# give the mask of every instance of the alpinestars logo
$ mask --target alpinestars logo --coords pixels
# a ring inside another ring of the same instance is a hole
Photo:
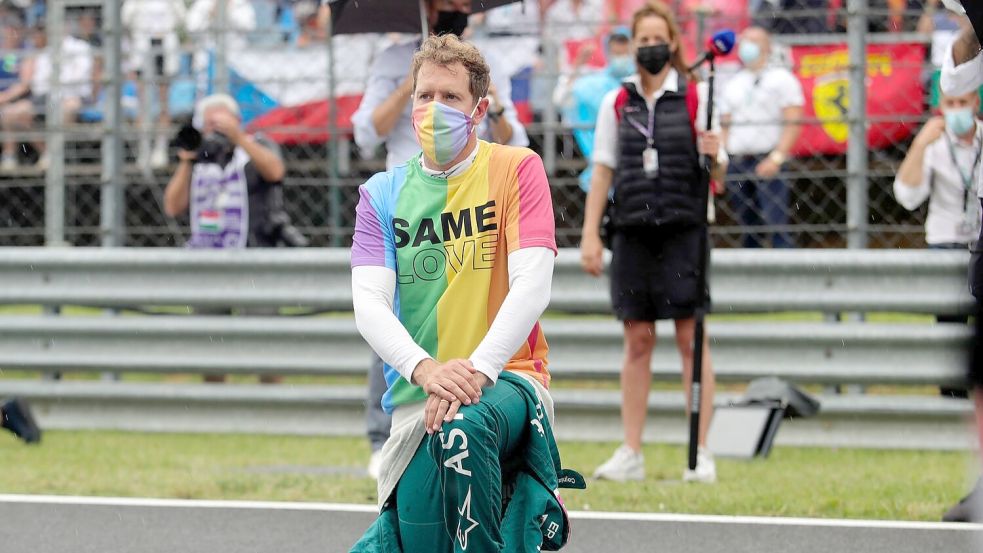
[[[466,550],[468,546],[468,536],[470,532],[480,525],[478,522],[471,518],[471,486],[469,484],[466,496],[458,512],[461,517],[458,524],[456,535],[462,549]],[[468,527],[462,530],[461,526],[463,522],[471,523]]]

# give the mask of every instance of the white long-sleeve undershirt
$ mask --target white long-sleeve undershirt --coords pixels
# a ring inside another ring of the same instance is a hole
[[[533,327],[549,303],[555,254],[549,248],[531,247],[515,251],[508,256],[509,290],[490,328],[469,359],[493,384],[506,364],[528,338]],[[396,285],[396,272],[389,268],[377,266],[358,266],[353,268],[352,278],[353,301],[357,328],[367,342],[379,356],[410,383],[417,364],[433,357],[416,343],[394,313],[394,300]]]

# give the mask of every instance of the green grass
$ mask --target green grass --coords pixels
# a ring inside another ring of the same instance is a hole
[[[824,314],[817,312],[779,312],[754,314],[746,313],[735,314],[717,313],[709,315],[709,321],[746,322],[823,322]],[[884,323],[924,324],[934,322],[934,317],[930,315],[884,312],[866,313],[866,321]],[[43,308],[35,305],[1,305],[0,315],[40,315]],[[572,315],[567,313],[549,311],[544,314],[543,319],[567,319],[574,318],[588,320],[611,320],[612,316],[605,314]],[[78,316],[101,316],[104,311],[97,308],[74,306],[67,306],[62,309],[61,315]],[[154,313],[182,314],[191,314],[191,308],[172,307],[154,308]],[[351,313],[341,312],[331,312],[315,315],[321,317],[350,317]],[[307,310],[286,308],[281,312],[285,315],[305,315]],[[141,316],[140,312],[124,311],[123,314],[129,316]]]
[[[9,493],[374,503],[375,483],[359,474],[369,452],[364,438],[285,437],[246,435],[196,435],[50,431],[38,447],[24,446],[7,433],[0,435],[0,454],[5,466],[0,473],[0,492]],[[750,462],[718,459],[719,484],[712,486],[689,485],[665,481],[679,478],[685,457],[683,447],[649,446],[645,449],[649,477],[642,483],[591,482],[587,491],[567,490],[563,498],[570,509],[745,515],[926,520],[936,520],[967,489],[971,455],[962,453],[777,448],[769,459]],[[561,443],[564,464],[588,475],[615,448],[613,444]]]

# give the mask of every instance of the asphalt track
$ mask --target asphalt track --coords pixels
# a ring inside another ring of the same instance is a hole
[[[360,505],[169,500],[0,495],[0,552],[5,553],[316,553],[346,552],[373,518],[373,507]],[[983,526],[895,522],[703,516],[573,512],[574,538],[564,551],[573,553],[620,552],[741,553],[829,553],[854,552],[874,553],[983,552]]]

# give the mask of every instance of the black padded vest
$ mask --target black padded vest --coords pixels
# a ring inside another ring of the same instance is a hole
[[[615,228],[646,227],[674,224],[688,225],[700,223],[706,216],[706,206],[701,206],[699,190],[701,179],[701,169],[692,125],[686,102],[687,82],[680,77],[677,93],[667,91],[655,104],[655,127],[654,146],[659,154],[659,175],[653,178],[647,177],[643,169],[642,156],[648,141],[630,122],[629,118],[647,129],[649,116],[646,102],[632,83],[625,83],[623,94],[627,93],[627,101],[615,104],[620,116],[618,132],[619,150],[618,166],[613,175],[614,199],[610,209],[611,222]]]

